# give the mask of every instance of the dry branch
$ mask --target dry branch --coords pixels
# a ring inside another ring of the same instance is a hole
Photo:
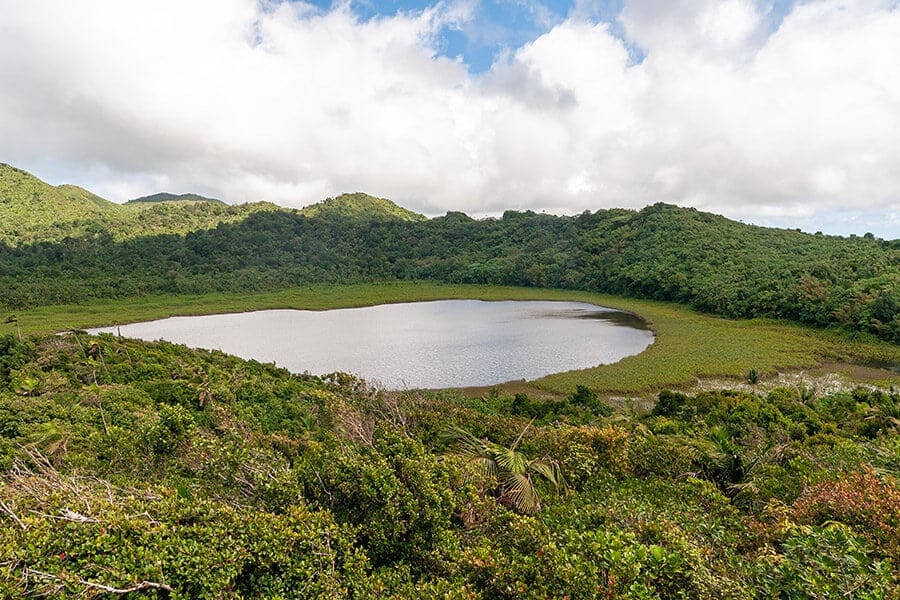
[[[22,530],[26,530],[27,527],[16,515],[1,499],[0,502],[0,507],[5,512],[19,525]]]
[[[175,591],[169,585],[157,582],[143,581],[126,588],[117,588],[89,581],[79,578],[77,583],[86,587],[103,591],[109,593],[121,595],[146,590],[159,590],[169,592]],[[59,576],[25,567],[24,572],[25,576],[36,576],[40,578],[63,582],[65,580]]]

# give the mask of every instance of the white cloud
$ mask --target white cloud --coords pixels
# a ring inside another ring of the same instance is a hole
[[[835,215],[857,215],[847,229],[875,222],[881,235],[900,237],[900,11],[891,2],[820,0],[796,5],[774,33],[768,31],[767,3],[744,0],[628,0],[620,18],[629,43],[640,47],[647,58],[637,65],[608,25],[572,17],[529,44],[501,56],[488,73],[470,76],[464,64],[438,54],[442,27],[461,28],[472,15],[474,2],[439,3],[424,11],[360,21],[345,3],[325,12],[303,3],[245,0],[172,1],[0,0],[0,158],[52,180],[66,179],[118,200],[159,190],[198,191],[234,201],[266,199],[297,207],[343,191],[365,190],[435,214],[453,209],[481,215],[512,208],[575,212],[610,206],[639,207],[659,200],[689,205],[752,221],[789,225],[792,215],[814,230],[819,213],[824,227],[838,227]]]

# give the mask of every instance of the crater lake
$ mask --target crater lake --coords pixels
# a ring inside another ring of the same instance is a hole
[[[612,309],[581,302],[445,300],[318,311],[284,309],[228,314],[179,317],[89,330],[148,340],[165,340],[197,348],[219,350],[248,359],[274,363],[296,373],[323,374],[336,371],[348,372],[389,389],[485,386],[521,379],[532,380],[549,374],[616,362],[624,357],[641,352],[653,342],[653,334],[639,317]]]

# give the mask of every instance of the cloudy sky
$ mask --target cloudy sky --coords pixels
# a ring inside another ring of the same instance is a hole
[[[745,222],[843,234],[871,232],[886,238],[900,238],[900,8],[897,0],[399,0],[299,1],[255,0],[0,0],[0,160],[23,168],[52,183],[75,183],[116,201],[159,191],[204,193],[233,203],[265,199],[287,206],[302,206],[345,191],[367,191],[432,216],[456,209],[481,216],[512,208],[570,214],[607,207],[639,207],[662,201],[719,213]]]

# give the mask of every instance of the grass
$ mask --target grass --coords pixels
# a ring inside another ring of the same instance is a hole
[[[656,335],[656,342],[643,352],[609,365],[551,375],[531,382],[531,386],[550,392],[569,393],[579,384],[599,391],[624,394],[644,392],[694,383],[697,377],[725,376],[743,379],[752,367],[762,376],[781,370],[813,368],[829,361],[900,363],[900,347],[882,342],[852,340],[846,335],[793,324],[768,320],[732,320],[701,314],[676,304],[633,299],[576,291],[421,283],[386,283],[350,285],[321,285],[252,294],[213,294],[194,296],[152,296],[121,300],[95,301],[88,304],[49,306],[17,313],[23,335],[44,334],[70,329],[144,321],[178,315],[197,315],[285,308],[320,310],[402,302],[460,298],[491,300],[565,300],[589,302],[636,313],[646,320]],[[0,333],[15,333],[15,324],[0,324]],[[900,376],[890,380],[900,384]]]

